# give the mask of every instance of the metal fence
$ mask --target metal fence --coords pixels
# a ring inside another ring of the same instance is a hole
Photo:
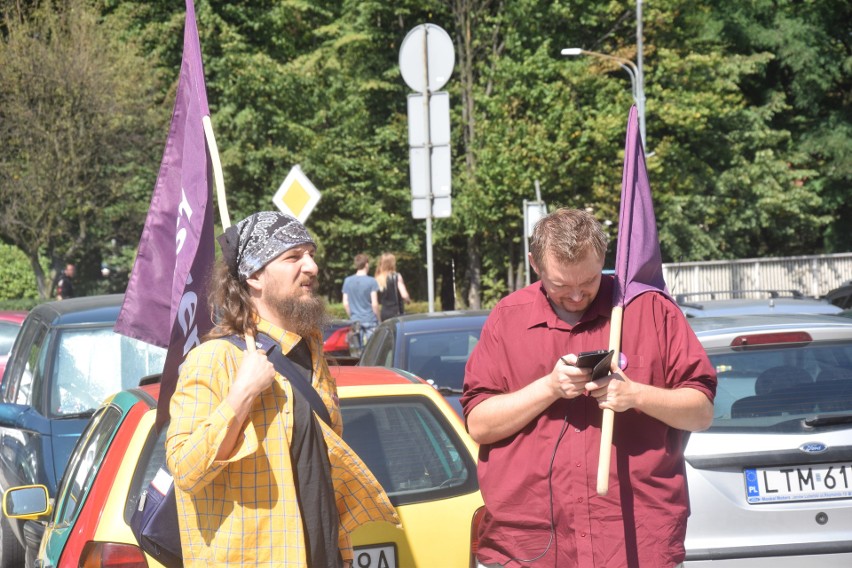
[[[831,290],[852,279],[852,252],[838,254],[789,257],[748,259],[726,261],[714,261],[667,263],[663,265],[664,276],[669,289],[672,294],[720,291],[736,291],[765,289],[780,290],[797,290],[808,296],[821,297]]]

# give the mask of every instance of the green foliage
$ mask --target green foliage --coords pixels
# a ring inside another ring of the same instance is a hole
[[[332,318],[343,319],[348,319],[344,307],[342,303],[329,302],[327,305],[327,310]],[[413,301],[405,306],[405,313],[409,314],[420,313],[428,313],[428,302],[420,301]],[[440,302],[436,302],[436,309],[441,310]]]
[[[19,248],[31,261],[40,298],[52,296],[52,285],[37,261],[44,254],[55,272],[67,262],[77,262],[81,276],[80,292],[88,291],[87,275],[98,273],[103,247],[114,241],[136,241],[147,204],[146,196],[156,174],[155,146],[161,138],[154,87],[147,63],[124,32],[124,22],[117,18],[102,18],[92,0],[43,1],[24,6],[10,1],[3,2],[3,35],[0,39],[0,173],[0,239]]]
[[[26,299],[10,300],[0,300],[0,310],[17,311],[28,311],[43,301],[35,298],[24,298]]]
[[[22,301],[29,308],[28,304],[38,298],[38,293],[33,270],[27,257],[17,248],[0,243],[0,300]],[[17,308],[4,308],[8,309],[19,309]],[[46,269],[46,261],[44,264]]]
[[[341,319],[347,319],[345,309],[342,303],[327,303],[327,310],[331,317]]]
[[[456,49],[456,66],[447,87],[452,105],[453,216],[433,221],[433,247],[436,279],[455,283],[455,293],[462,302],[490,306],[517,285],[523,265],[522,202],[534,198],[536,181],[548,206],[589,207],[616,237],[626,117],[632,101],[630,77],[616,64],[593,56],[562,58],[560,49],[571,46],[637,61],[635,2],[619,0],[515,0],[511,2],[428,0],[262,0],[252,1],[196,0],[196,6],[209,101],[223,165],[231,220],[272,207],[270,199],[292,166],[298,163],[323,195],[307,224],[320,243],[321,292],[336,303],[354,254],[393,251],[413,297],[426,299],[425,222],[411,219],[405,84],[399,74],[399,48],[407,32],[428,21],[449,31]],[[850,105],[852,58],[847,44],[851,5],[844,0],[658,1],[644,4],[643,27],[648,163],[664,262],[835,252],[852,250],[852,235],[843,224],[852,212],[848,191],[852,170]],[[49,152],[23,149],[4,129],[0,163],[2,201],[16,206],[30,187],[42,217],[29,215],[27,239],[11,235],[12,216],[0,214],[2,239],[34,254],[48,255],[52,267],[69,256],[85,261],[82,285],[91,291],[121,291],[130,268],[163,145],[181,57],[184,3],[171,0],[99,0],[102,17],[79,27],[92,37],[69,52],[104,53],[100,68],[122,72],[142,90],[132,96],[124,82],[106,75],[100,92],[118,109],[103,114],[116,117],[131,107],[140,112],[127,120],[80,119],[103,129],[109,147],[82,136],[73,147],[98,157],[72,170]],[[12,124],[37,124],[25,108],[7,105],[19,91],[67,113],[72,100],[104,101],[81,90],[54,91],[80,95],[48,97],[22,79],[31,59],[21,59],[30,42],[8,22],[0,64],[0,119],[13,118]],[[50,6],[95,5],[81,0],[68,0],[38,8],[48,15]],[[54,131],[70,138],[60,113]],[[56,186],[69,197],[53,208]],[[100,262],[112,268],[109,278],[98,277]],[[91,200],[74,201],[86,189]]]

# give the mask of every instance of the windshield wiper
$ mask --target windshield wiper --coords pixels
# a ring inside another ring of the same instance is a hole
[[[444,386],[436,385],[434,388],[442,394],[459,394],[459,395],[463,394],[463,389],[450,387],[448,386]]]
[[[852,423],[852,414],[847,414],[845,415],[835,415],[815,416],[803,419],[802,424],[807,427],[814,427],[834,425],[848,424]]]

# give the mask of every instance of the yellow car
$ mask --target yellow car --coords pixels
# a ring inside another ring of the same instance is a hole
[[[375,367],[332,367],[338,386],[344,420],[344,439],[361,456],[381,482],[400,515],[403,530],[387,523],[369,523],[352,534],[356,568],[448,567],[474,567],[476,524],[483,507],[476,476],[476,448],[455,412],[432,386],[405,372]],[[114,394],[97,410],[73,451],[53,504],[44,486],[13,488],[4,496],[4,513],[14,518],[37,519],[48,523],[38,555],[43,567],[66,567],[91,566],[133,568],[161,566],[139,548],[128,523],[142,494],[164,460],[164,431],[158,434],[154,427],[159,384],[152,384]]]

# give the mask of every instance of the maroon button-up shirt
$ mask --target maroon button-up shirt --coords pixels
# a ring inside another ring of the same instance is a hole
[[[569,400],[561,398],[514,436],[480,448],[479,481],[487,512],[480,526],[479,561],[513,566],[582,567],[663,567],[683,562],[688,502],[683,456],[686,433],[633,409],[615,415],[609,490],[606,496],[597,495],[596,482],[602,412],[592,397],[582,396]],[[604,275],[597,297],[578,323],[572,326],[557,318],[539,282],[505,297],[492,311],[468,363],[462,402],[466,416],[478,403],[497,394],[516,391],[552,371],[560,355],[608,348],[613,278]],[[716,375],[704,351],[678,307],[659,293],[644,293],[625,308],[622,335],[622,353],[626,357],[625,374],[633,381],[663,388],[695,388],[712,400],[716,389]],[[551,540],[551,502],[555,533]]]

